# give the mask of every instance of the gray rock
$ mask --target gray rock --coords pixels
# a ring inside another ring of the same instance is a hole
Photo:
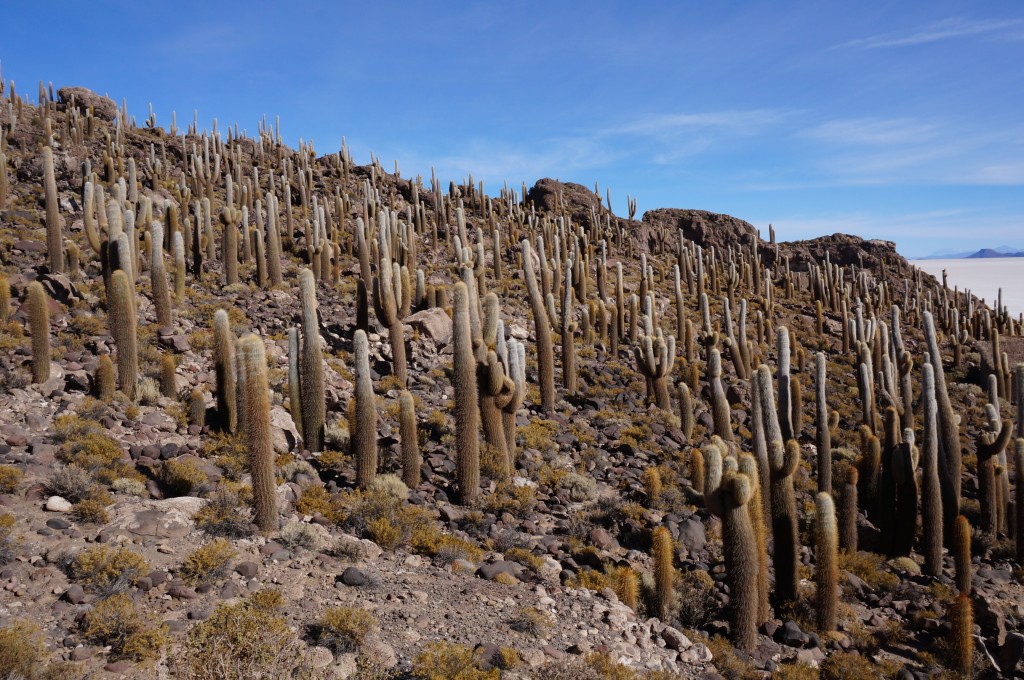
[[[348,586],[356,587],[366,585],[369,581],[369,580],[365,573],[355,567],[347,567],[338,579],[343,583]]]

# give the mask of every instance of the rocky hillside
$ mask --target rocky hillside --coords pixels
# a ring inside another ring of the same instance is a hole
[[[764,242],[753,225],[727,215],[675,208],[615,216],[594,190],[549,179],[490,197],[472,179],[404,178],[339,153],[287,148],[268,127],[253,138],[159,127],[82,88],[65,88],[30,102],[6,90],[0,123],[0,677],[251,678],[846,678],[1015,677],[1024,648],[1024,527],[1022,409],[1019,321],[952,292],[909,265],[890,243],[837,235],[793,243]]]

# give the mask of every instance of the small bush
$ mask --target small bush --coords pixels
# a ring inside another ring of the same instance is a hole
[[[483,670],[474,651],[462,645],[442,641],[438,641],[427,645],[414,659],[411,673],[412,677],[421,680],[499,680],[502,675],[498,668]]]
[[[562,486],[569,491],[570,499],[574,502],[581,502],[593,500],[596,496],[597,492],[597,485],[595,480],[591,477],[582,475],[575,473],[569,473]]]
[[[86,498],[73,505],[72,516],[77,522],[84,524],[104,524],[110,520],[105,508],[110,504],[109,500],[97,498]]]
[[[390,550],[410,540],[414,532],[433,522],[432,516],[423,508],[407,505],[389,493],[371,489],[364,491],[356,490],[340,494],[334,502],[332,517],[341,527],[352,533],[371,539],[383,548]]]
[[[211,433],[204,441],[200,456],[209,460],[222,469],[229,480],[238,481],[249,471],[248,452],[240,436],[221,433]]]
[[[376,618],[369,612],[358,608],[339,607],[326,610],[322,616],[315,623],[310,626],[310,635],[313,642],[318,645],[328,648],[335,654],[357,652],[367,634],[376,630],[378,626]]]
[[[186,496],[194,492],[199,492],[208,484],[209,480],[207,475],[195,460],[186,458],[187,459],[172,459],[164,462],[161,471],[161,481],[170,496]]]
[[[247,680],[251,678],[292,678],[301,673],[303,645],[284,618],[275,612],[281,601],[278,591],[264,591],[253,596],[249,600],[230,605],[221,603],[209,618],[190,629],[185,640],[172,659],[173,675],[183,680]]]
[[[398,476],[390,474],[383,474],[375,477],[373,481],[369,484],[369,490],[385,495],[400,501],[404,501],[408,499],[409,489]]]
[[[75,464],[68,465],[56,465],[46,484],[47,491],[52,495],[59,496],[73,502],[81,500],[89,496],[95,483],[91,473]]]
[[[325,487],[318,484],[314,484],[308,486],[303,489],[301,495],[295,504],[295,508],[298,513],[312,516],[318,514],[330,517],[332,511],[331,498]]]
[[[320,546],[321,542],[321,537],[313,525],[307,523],[297,522],[293,522],[286,525],[280,532],[278,541],[287,548],[291,550],[302,548],[313,551],[317,550]]]
[[[316,470],[309,462],[299,459],[295,459],[280,467],[278,475],[285,481],[290,482],[295,482],[297,477],[301,475],[308,477],[310,481],[307,484],[319,482],[319,476]]]
[[[494,493],[484,499],[484,508],[489,512],[499,515],[506,512],[517,518],[524,518],[533,511],[537,503],[536,490],[530,486],[518,486],[508,483],[502,483],[497,486]]]
[[[142,556],[126,548],[111,548],[104,545],[83,550],[73,557],[69,566],[69,576],[85,588],[103,597],[115,595],[136,584],[139,578],[149,571],[150,566]]]
[[[856,652],[836,652],[829,655],[819,666],[819,672],[821,680],[888,680],[897,677],[901,667],[898,663],[887,659],[881,659],[876,662]]]
[[[19,468],[7,465],[0,465],[0,493],[7,494],[11,494],[15,493],[25,474]]]
[[[10,513],[6,513],[0,516],[0,565],[5,565],[13,562],[15,558],[16,540],[13,531],[16,521],[14,515]]]
[[[40,677],[41,665],[46,653],[46,646],[42,632],[37,624],[22,620],[18,620],[0,630],[0,678],[23,678],[27,679]]]
[[[525,607],[517,610],[509,621],[509,624],[512,629],[526,634],[536,638],[543,637],[550,627],[551,623],[549,616],[544,612],[534,607]]]
[[[61,462],[75,465],[90,472],[97,481],[108,484],[120,477],[129,477],[138,476],[132,464],[125,459],[125,455],[119,444],[109,436],[100,432],[90,432],[79,437],[65,440],[56,457]]]
[[[716,590],[714,580],[705,570],[694,569],[683,572],[677,579],[675,588],[679,595],[678,600],[685,604],[679,608],[679,619],[684,627],[693,628],[698,628],[709,622],[718,611],[716,600]]]
[[[183,563],[180,572],[183,579],[194,586],[218,581],[227,575],[231,559],[235,556],[236,552],[227,539],[217,538],[196,550],[187,557]]]
[[[136,662],[158,657],[166,641],[166,632],[164,628],[152,628],[143,620],[131,598],[124,594],[119,594],[97,602],[86,616],[84,634],[85,639],[95,644],[111,647],[110,654],[113,659],[129,659]]]
[[[119,478],[112,483],[111,488],[117,493],[130,496],[134,496],[144,498],[148,497],[148,491],[145,483],[137,479],[131,478]]]
[[[231,538],[240,538],[252,535],[253,531],[250,516],[250,509],[242,505],[238,494],[226,488],[222,488],[211,498],[209,503],[194,514],[192,518],[199,529],[210,535]]]

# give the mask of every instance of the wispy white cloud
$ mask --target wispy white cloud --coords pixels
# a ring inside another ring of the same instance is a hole
[[[997,20],[967,20],[959,18],[950,18],[910,32],[893,32],[852,40],[837,46],[838,48],[865,49],[895,48],[932,43],[940,41],[973,36],[992,36],[1020,27],[1024,22],[1019,19]]]
[[[647,115],[622,125],[606,129],[607,134],[630,134],[657,137],[699,130],[710,130],[715,129],[735,134],[754,134],[765,127],[781,120],[788,114],[784,111],[775,109],[755,109],[751,110],[729,110],[699,113],[676,113]]]
[[[840,144],[860,144],[883,145],[927,142],[934,139],[941,126],[937,123],[911,118],[858,118],[828,121],[796,133],[798,137]]]

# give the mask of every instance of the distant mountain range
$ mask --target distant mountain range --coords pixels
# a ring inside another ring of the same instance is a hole
[[[928,260],[933,259],[974,259],[995,258],[1024,257],[1024,250],[1006,245],[993,248],[985,248],[975,251],[958,252],[954,251],[939,251],[931,255],[914,259]]]

